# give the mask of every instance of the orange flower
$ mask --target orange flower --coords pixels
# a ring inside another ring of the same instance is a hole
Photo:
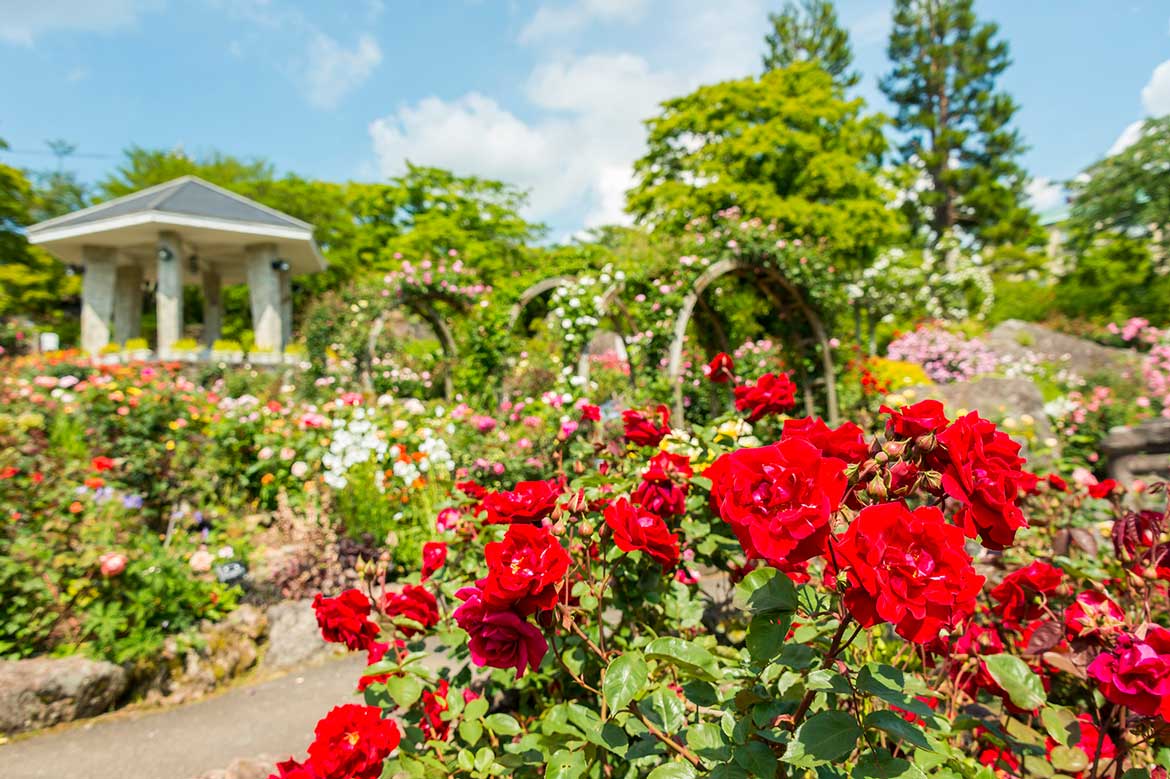
[[[104,479],[95,476],[85,479],[84,484],[86,487],[95,490],[104,486]]]
[[[74,500],[70,505],[68,511],[73,514],[77,514],[84,510],[84,508],[81,502]]]
[[[261,477],[261,482],[263,485],[267,485],[271,483],[275,480],[275,476],[271,473],[266,473]]]

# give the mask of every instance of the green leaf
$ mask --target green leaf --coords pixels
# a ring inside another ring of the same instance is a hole
[[[491,731],[499,735],[512,736],[517,735],[521,732],[521,728],[519,724],[511,715],[504,713],[496,713],[485,716],[482,723]]]
[[[495,757],[493,751],[487,747],[483,747],[476,753],[474,761],[474,768],[478,771],[485,771],[493,762]]]
[[[474,745],[482,738],[483,726],[480,720],[465,720],[458,725],[458,732],[461,739],[469,745]]]
[[[1088,768],[1090,763],[1090,757],[1078,747],[1058,746],[1053,748],[1048,757],[1053,768],[1064,773],[1078,774]]]
[[[819,764],[842,759],[854,749],[861,735],[861,731],[852,715],[842,711],[826,711],[815,715],[807,720],[797,729],[784,757],[784,762],[803,767],[813,767]]]
[[[1059,744],[1063,746],[1068,746],[1080,742],[1080,724],[1075,714],[1067,708],[1054,706],[1047,706],[1041,710],[1041,720],[1049,736]]]
[[[913,713],[925,719],[933,718],[934,712],[930,707],[913,696],[926,691],[926,685],[917,677],[891,666],[871,663],[863,667],[859,673],[856,682],[858,690],[875,696],[889,704]]]
[[[486,698],[481,697],[473,700],[467,704],[464,710],[464,715],[465,719],[476,720],[480,719],[488,712],[489,704]]]
[[[562,749],[555,752],[549,757],[545,775],[546,779],[577,779],[583,775],[588,768],[584,754],[579,751],[571,751]]]
[[[736,587],[735,594],[737,603],[756,614],[781,612],[790,613],[795,611],[797,603],[795,587],[787,576],[773,568],[762,568],[751,572]]]
[[[690,749],[702,757],[709,760],[725,760],[729,755],[728,745],[722,729],[716,724],[712,722],[703,722],[688,728],[686,735],[687,744]]]
[[[627,652],[611,661],[606,671],[603,687],[603,691],[611,716],[625,708],[629,702],[635,699],[644,691],[648,681],[649,670],[646,662],[640,652]]]
[[[983,661],[992,677],[1009,695],[1013,704],[1022,709],[1032,711],[1046,703],[1046,694],[1040,679],[1027,665],[1024,661],[1012,655],[1004,654],[984,656]]]
[[[683,702],[673,690],[665,687],[659,687],[649,694],[640,707],[644,712],[649,707],[649,713],[653,718],[657,719],[660,726],[666,733],[674,733],[681,729],[685,723],[686,708]]]
[[[753,660],[764,663],[776,657],[784,648],[784,641],[787,634],[790,620],[786,617],[779,619],[773,614],[761,614],[753,617],[749,626],[746,641],[746,646]]]
[[[897,740],[903,742],[908,742],[919,748],[930,750],[931,747],[921,728],[889,710],[879,710],[871,713],[866,717],[864,723],[866,728],[875,728],[885,732]]]
[[[862,754],[851,774],[854,779],[924,779],[925,775],[921,769],[904,759],[893,757],[890,752],[884,749],[878,749]]]
[[[746,770],[750,776],[765,779],[774,779],[778,768],[778,763],[774,753],[765,743],[758,741],[751,741],[743,746],[735,749],[733,755],[734,761]]]
[[[674,637],[661,637],[652,641],[645,649],[646,658],[670,660],[681,671],[689,675],[709,681],[717,681],[720,674],[715,658],[704,648],[693,642]]]
[[[386,688],[390,696],[400,708],[409,709],[420,697],[423,689],[422,682],[415,676],[397,676],[387,679]]]
[[[695,779],[697,773],[692,765],[687,762],[677,761],[663,764],[654,769],[648,774],[647,779]]]

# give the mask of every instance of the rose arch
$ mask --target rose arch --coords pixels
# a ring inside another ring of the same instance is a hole
[[[682,383],[683,353],[688,328],[697,308],[706,313],[707,319],[712,320],[715,339],[727,342],[713,312],[703,301],[704,292],[714,282],[726,276],[733,275],[754,277],[763,293],[778,311],[793,306],[807,322],[812,333],[812,339],[802,339],[801,347],[813,346],[818,352],[823,375],[818,382],[824,389],[825,414],[830,424],[837,424],[838,414],[834,365],[828,337],[820,316],[807,302],[799,289],[780,272],[772,267],[756,265],[741,259],[723,259],[711,265],[692,284],[678,312],[670,349],[668,375],[674,389],[674,411],[677,418],[682,418],[684,412]],[[812,385],[802,363],[798,369],[798,380],[803,390],[806,413],[811,416],[816,411],[810,390]]]
[[[445,360],[448,366],[454,365],[458,358],[458,349],[451,329],[446,319],[435,307],[434,302],[447,303],[460,312],[466,311],[466,304],[458,298],[436,294],[412,294],[404,297],[383,309],[371,325],[368,338],[365,383],[370,384],[369,367],[378,353],[377,343],[392,313],[401,308],[405,308],[426,322],[437,338],[443,351]],[[444,399],[450,401],[455,396],[451,370],[445,370],[444,375]]]

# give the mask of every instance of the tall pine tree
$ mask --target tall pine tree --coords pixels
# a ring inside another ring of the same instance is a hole
[[[857,72],[852,70],[853,54],[847,31],[840,26],[834,5],[830,0],[803,0],[798,4],[793,0],[789,0],[780,13],[768,15],[773,30],[765,37],[767,50],[763,58],[764,72],[787,67],[797,62],[815,62],[831,75],[835,84],[844,89],[857,85],[859,78]]]
[[[881,89],[897,107],[895,126],[904,135],[900,150],[904,162],[916,169],[926,186],[913,186],[905,204],[909,221],[932,244],[944,234],[959,229],[984,245],[1031,244],[1041,239],[1037,219],[1026,203],[1025,188],[1029,179],[1017,160],[1026,147],[1011,121],[1019,107],[1008,94],[996,90],[996,81],[1011,63],[1007,43],[1000,38],[997,24],[977,20],[971,0],[896,0],[888,51],[894,69],[881,81]]]

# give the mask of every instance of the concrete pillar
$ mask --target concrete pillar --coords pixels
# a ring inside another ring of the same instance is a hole
[[[279,262],[275,244],[259,244],[247,247],[247,282],[249,289],[254,337],[256,348],[279,353],[282,349],[281,294],[279,272],[274,266]]]
[[[279,281],[281,300],[280,317],[281,315],[282,349],[288,347],[292,342],[293,303],[292,299],[291,276],[291,270],[280,270],[279,275]]]
[[[212,266],[203,271],[202,276],[203,310],[204,342],[209,347],[221,337],[223,317],[221,278],[218,270]]]
[[[159,232],[157,248],[157,279],[156,300],[157,322],[157,352],[161,355],[166,354],[174,343],[182,337],[183,327],[183,298],[181,241],[178,234],[170,231]]]
[[[82,350],[89,355],[96,355],[110,342],[115,294],[116,270],[116,251],[106,247],[82,246],[82,257],[84,272],[82,284],[81,339]]]
[[[141,320],[143,305],[143,285],[144,271],[140,264],[134,262],[131,264],[118,266],[116,274],[116,292],[113,317],[115,342],[124,345],[128,339],[141,337]]]

